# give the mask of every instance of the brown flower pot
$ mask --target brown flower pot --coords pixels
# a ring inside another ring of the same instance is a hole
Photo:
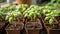
[[[40,32],[42,28],[42,26],[39,19],[39,21],[38,22],[36,18],[36,21],[28,21],[30,22],[27,21],[25,25],[26,31],[27,34],[40,34],[42,32]],[[32,20],[33,20],[33,19],[32,18]]]
[[[18,24],[15,26],[10,24],[10,25],[7,26],[5,30],[6,30],[7,34],[20,34],[20,32],[23,28],[23,24]]]
[[[58,34],[60,32],[60,28],[56,20],[54,18],[54,24],[52,25],[50,25],[48,21],[44,21],[44,26],[47,31],[47,34]]]
[[[24,18],[17,18],[18,19],[13,22],[14,23],[9,23],[7,27],[5,29],[7,33],[8,34],[20,34],[20,31],[23,29],[24,25]]]
[[[20,30],[6,30],[7,32],[7,34],[20,34]]]
[[[41,33],[40,30],[41,29],[27,29],[28,33],[26,34],[37,34]]]
[[[56,16],[58,17],[55,17],[58,22],[60,23],[60,16]]]
[[[3,26],[4,28],[5,22],[2,20],[0,20],[0,30]]]
[[[50,33],[47,34],[59,34],[60,33],[60,29],[49,29],[48,27],[47,31]]]
[[[60,28],[57,20],[55,18],[54,20],[54,24],[52,25],[49,24],[49,20],[46,21],[43,19],[44,26],[47,31],[47,34],[59,34],[60,32]]]
[[[26,4],[30,5],[33,4],[33,0],[16,0],[19,6],[21,4]]]
[[[53,24],[56,26],[52,26],[48,24],[45,24],[45,27],[47,31],[47,34],[59,34],[60,32],[60,27],[57,26],[57,24]]]

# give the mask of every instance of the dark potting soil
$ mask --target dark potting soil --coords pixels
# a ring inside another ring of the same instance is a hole
[[[39,22],[40,21],[39,18],[33,19],[34,18],[30,19],[27,19],[26,17],[26,21],[29,22]]]
[[[52,25],[46,24],[46,27],[52,29],[60,29],[59,25],[57,24]]]
[[[22,29],[23,26],[21,25],[15,25],[17,26],[13,25],[7,25],[9,26],[5,29],[11,30],[9,29],[18,30]]]
[[[42,28],[42,27],[41,23],[37,22],[27,22],[26,24],[26,28]]]
[[[5,31],[6,26],[10,23],[6,21],[4,21],[5,25],[0,29],[0,34],[6,34],[6,29]]]
[[[6,33],[5,29],[1,29],[0,34],[6,34]]]

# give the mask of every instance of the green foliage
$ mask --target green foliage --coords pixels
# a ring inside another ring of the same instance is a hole
[[[12,11],[14,11],[12,9],[16,10],[14,9],[16,9],[14,5],[13,7],[11,4],[11,6],[0,8],[0,18],[2,18],[5,14],[6,13],[7,15],[7,12]]]
[[[0,12],[0,20],[3,16],[3,12]]]
[[[24,17],[28,17],[29,19],[34,18],[34,19],[39,16],[40,16],[41,12],[39,7],[35,5],[31,5],[27,10],[23,12]]]
[[[54,18],[50,18],[49,20],[49,24],[52,25],[54,24]]]
[[[10,11],[16,10],[16,6],[12,5],[11,6],[0,8],[0,11],[4,13]]]
[[[12,13],[8,13],[8,15],[7,15],[5,20],[7,20],[11,23],[12,23],[18,18],[22,17],[22,16],[21,12],[15,10],[15,11],[10,12]]]
[[[47,4],[45,5],[47,6],[51,6],[55,8],[59,8],[60,6],[60,0],[52,0]]]
[[[58,16],[60,16],[60,9],[59,11],[57,10],[56,9],[57,5],[58,7],[59,5],[60,4],[56,3],[50,6],[49,5],[43,6],[31,5],[29,8],[29,6],[25,4],[19,5],[16,9],[16,6],[12,5],[7,7],[1,8],[0,9],[0,18],[2,18],[4,13],[7,12],[5,13],[9,12],[8,14],[6,16],[5,20],[10,21],[8,22],[12,23],[16,20],[18,19],[16,18],[19,18],[23,16],[29,18],[29,19],[34,18],[34,19],[37,18],[37,17],[42,15],[43,13],[46,17],[45,16],[45,20],[49,20],[49,24],[52,25],[54,24],[54,18]],[[53,2],[52,0],[51,3]],[[8,11],[12,11],[10,12]]]
[[[16,6],[15,5],[11,5],[7,7],[8,12],[9,10],[13,11],[16,10]]]
[[[19,5],[17,8],[17,10],[22,12],[27,9],[28,5],[26,4],[21,4],[23,5]]]
[[[56,10],[51,10],[51,12],[49,13],[45,13],[45,17],[46,15],[45,20],[49,20],[49,23],[50,25],[54,24],[54,18],[58,16],[60,16],[60,11]]]

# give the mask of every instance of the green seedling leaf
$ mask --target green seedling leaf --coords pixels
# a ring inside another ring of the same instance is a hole
[[[0,18],[2,18],[3,17],[0,13]]]
[[[49,21],[49,24],[52,25],[54,24],[54,19],[52,17]]]
[[[5,20],[9,20],[9,16],[6,16]]]
[[[35,13],[34,15],[34,19],[37,17]]]
[[[51,18],[49,17],[45,17],[44,21],[45,20],[49,20]]]
[[[10,17],[9,20],[10,23],[13,23],[14,20],[13,17]]]

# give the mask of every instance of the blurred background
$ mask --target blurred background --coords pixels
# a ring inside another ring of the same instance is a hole
[[[44,4],[50,1],[51,0],[34,0],[36,4]],[[8,2],[13,3],[11,2],[15,3],[17,1],[15,0],[0,0],[0,4],[10,3]]]

